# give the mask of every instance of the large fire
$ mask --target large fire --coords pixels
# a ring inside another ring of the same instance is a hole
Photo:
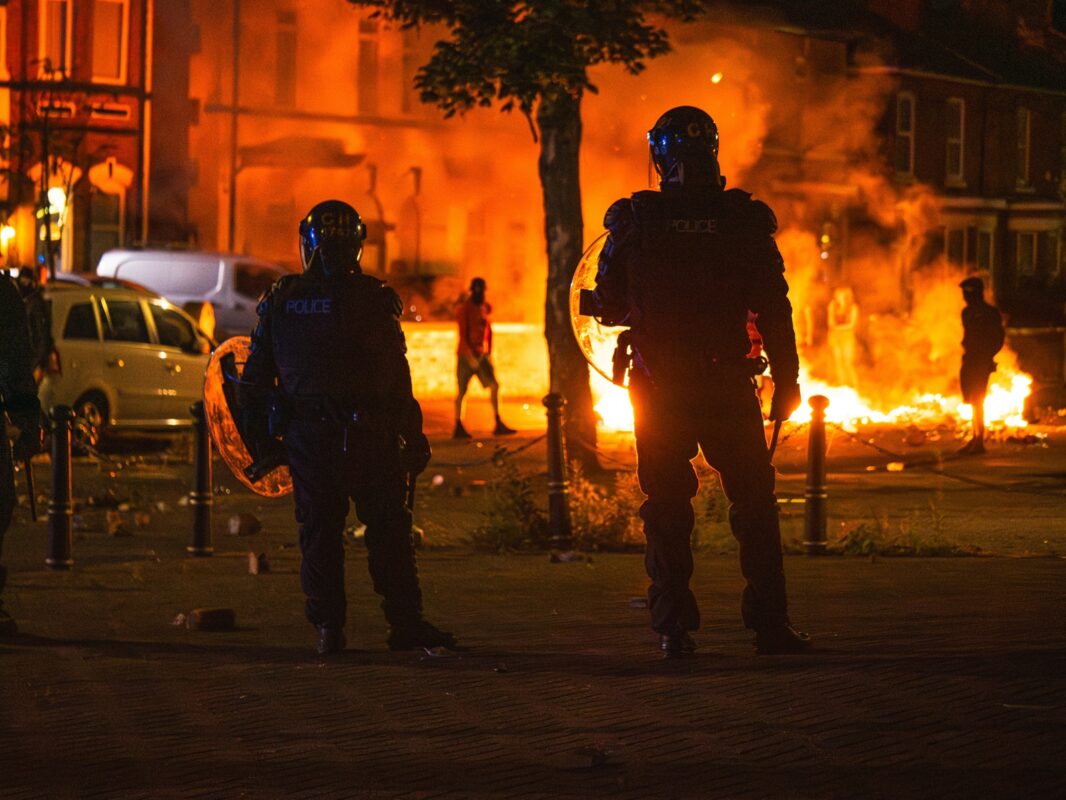
[[[950,419],[966,422],[972,421],[973,409],[957,395],[930,393],[915,396],[913,402],[891,408],[878,408],[876,404],[868,400],[854,387],[832,385],[809,376],[808,370],[802,369],[800,381],[804,396],[823,395],[830,399],[825,418],[851,431],[861,424],[934,424]],[[989,427],[1022,428],[1028,426],[1024,414],[1025,402],[1030,393],[1033,378],[1012,368],[1000,368],[991,378],[984,406],[986,423]],[[604,430],[622,432],[633,431],[633,413],[627,390],[610,383],[594,372],[592,384],[596,402],[595,408]],[[810,406],[804,402],[788,421],[795,423],[804,423],[810,420]]]

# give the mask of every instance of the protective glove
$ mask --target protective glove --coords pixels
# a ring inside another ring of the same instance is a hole
[[[431,448],[427,438],[421,431],[404,436],[401,454],[402,463],[405,471],[413,476],[419,475],[426,469],[431,457]]]
[[[801,403],[801,394],[799,384],[794,383],[785,383],[775,384],[770,408],[769,419],[773,421],[786,420],[794,413]]]
[[[45,431],[39,419],[33,418],[22,421],[19,434],[14,443],[13,452],[15,459],[22,462],[44,451]]]

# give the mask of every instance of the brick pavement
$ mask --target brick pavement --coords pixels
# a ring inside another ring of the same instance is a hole
[[[700,556],[695,584],[707,617],[699,657],[675,663],[658,659],[643,611],[627,602],[644,591],[641,559],[635,555],[597,556],[591,564],[549,565],[543,557],[492,557],[461,552],[427,553],[421,561],[430,615],[454,628],[472,649],[450,658],[388,654],[376,599],[368,589],[358,548],[349,553],[352,651],[323,663],[308,655],[310,629],[303,621],[291,532],[256,543],[273,554],[274,573],[250,577],[234,539],[219,537],[216,558],[184,559],[184,534],[162,532],[118,540],[95,534],[78,543],[73,574],[41,571],[43,527],[12,533],[10,605],[23,624],[24,634],[0,648],[0,798],[333,797],[697,797],[701,798],[1066,797],[1066,625],[1066,563],[1058,559],[923,559],[885,560],[788,558],[794,617],[818,636],[818,652],[798,658],[755,658],[736,614],[739,579],[731,557]],[[211,634],[170,626],[174,614],[199,605],[229,605],[237,610],[238,631]]]

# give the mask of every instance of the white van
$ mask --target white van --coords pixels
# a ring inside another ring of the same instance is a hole
[[[288,273],[283,267],[251,257],[232,254],[177,250],[115,249],[103,253],[96,270],[99,276],[132,282],[160,294],[176,305],[188,308],[197,303],[210,303],[213,308],[215,323],[214,336],[219,341],[233,335],[248,335],[255,326],[257,300],[278,278]]]

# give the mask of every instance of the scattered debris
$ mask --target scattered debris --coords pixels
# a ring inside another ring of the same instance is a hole
[[[360,522],[345,529],[345,536],[358,543],[363,543],[364,541],[366,526]]]
[[[177,505],[181,507],[185,507],[189,505],[189,498],[187,495],[183,495],[177,500]]]
[[[171,622],[170,624],[175,627],[185,627],[187,623],[187,618],[186,614],[182,613],[178,613]]]
[[[106,530],[108,535],[114,537],[124,537],[131,536],[132,532],[127,523],[125,514],[119,511],[108,511],[106,515]]]
[[[231,535],[242,536],[254,535],[260,533],[262,529],[262,524],[259,518],[250,513],[244,512],[231,515],[228,522],[228,530]]]
[[[164,501],[157,501],[154,506],[156,510],[160,513],[168,513],[171,509],[170,505]]]
[[[886,470],[889,472],[900,472],[904,471],[905,467],[904,462],[889,462],[886,466]]]
[[[644,609],[648,608],[648,601],[646,597],[631,597],[628,602],[629,607],[635,609]]]
[[[443,475],[438,473],[433,476],[431,480],[431,487],[438,488],[444,484],[445,480]]]
[[[904,438],[905,443],[909,446],[918,447],[926,443],[927,437],[925,432],[913,425],[908,427],[907,431]]]
[[[146,512],[134,512],[132,516],[134,527],[138,530],[144,530],[151,526],[151,515]]]
[[[187,626],[190,630],[213,631],[221,631],[232,630],[235,626],[235,610],[227,608],[200,608],[191,610],[187,622]]]
[[[504,674],[509,673],[509,669],[506,665],[501,663],[494,667],[493,671],[498,674]]]
[[[248,570],[250,575],[257,575],[270,572],[270,564],[266,553],[257,554],[253,552],[248,552]]]

